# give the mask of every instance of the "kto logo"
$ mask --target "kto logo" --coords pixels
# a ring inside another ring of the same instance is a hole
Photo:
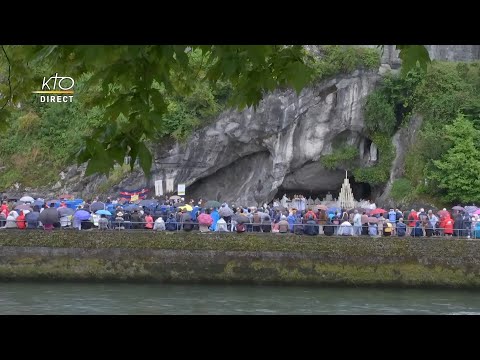
[[[51,102],[72,102],[74,93],[73,88],[75,84],[74,80],[70,77],[64,77],[58,76],[58,72],[56,74],[48,79],[48,81],[46,77],[43,78],[42,87],[40,91],[33,91],[33,93],[38,94],[51,94],[49,95],[40,95],[40,103]],[[70,96],[65,96],[68,94]]]

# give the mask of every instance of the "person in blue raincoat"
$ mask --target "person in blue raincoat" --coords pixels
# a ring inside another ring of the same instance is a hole
[[[294,216],[293,212],[290,212],[289,216],[287,217],[287,221],[289,224],[289,229],[293,234],[294,226],[296,219],[295,214]]]
[[[480,221],[477,221],[474,229],[474,237],[475,239],[479,239],[480,237]]]
[[[190,213],[191,213],[192,220],[195,221],[196,221],[197,215],[199,213],[200,207],[197,205],[195,205]]]
[[[213,220],[213,222],[211,226],[210,225],[210,230],[212,231],[216,231],[217,222],[220,218],[220,216],[216,208],[210,214]]]

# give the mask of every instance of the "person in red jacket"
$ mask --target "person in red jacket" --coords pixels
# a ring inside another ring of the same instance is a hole
[[[7,203],[5,200],[2,205],[0,207],[0,212],[2,212],[6,215],[4,216],[7,217],[9,212],[9,208]]]
[[[442,228],[445,236],[452,236],[453,234],[454,221],[449,216],[447,217],[442,217],[442,219],[440,223],[440,228]]]
[[[411,232],[410,230],[414,228],[416,223],[419,219],[417,212],[413,209],[412,209],[408,217],[408,221],[407,234],[410,234]]]
[[[153,229],[154,221],[153,222],[153,217],[149,214],[148,213],[145,217],[145,221],[146,223],[145,228],[149,229]]]
[[[19,216],[16,218],[17,226],[20,229],[26,229],[27,226],[26,225],[25,215],[24,215],[23,211],[21,211]]]
[[[304,217],[305,219],[309,219],[309,216],[312,216],[314,220],[317,220],[317,217],[315,213],[310,209],[309,209],[307,213],[306,213]]]

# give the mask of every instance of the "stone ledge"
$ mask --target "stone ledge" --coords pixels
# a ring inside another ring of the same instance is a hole
[[[314,237],[272,234],[222,234],[131,232],[40,231],[0,231],[0,280],[132,281],[177,282],[266,283],[365,286],[454,287],[476,288],[480,286],[480,242],[475,240],[457,239],[426,239]]]

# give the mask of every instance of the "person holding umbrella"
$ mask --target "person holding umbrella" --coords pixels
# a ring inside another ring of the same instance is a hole
[[[59,223],[60,217],[54,203],[51,203],[49,208],[44,209],[40,214],[39,219],[43,225],[44,229],[44,230],[49,231],[53,230],[54,226],[55,225]]]
[[[27,225],[27,229],[33,229],[38,228],[39,224],[38,221],[40,213],[40,209],[39,206],[35,205],[34,204],[33,211],[28,213],[26,216]]]
[[[108,226],[108,221],[105,214],[101,214],[100,217],[100,219],[98,221],[98,226],[99,230],[107,230]]]
[[[212,225],[213,221],[213,220],[210,214],[210,210],[208,208],[205,213],[203,212],[198,216],[198,220],[199,226],[201,232],[208,232],[210,231],[209,227]]]
[[[65,206],[60,206],[57,210],[59,214],[61,227],[67,227],[71,226],[71,217],[75,212],[74,210]]]
[[[210,215],[213,221],[210,227],[211,232],[216,230],[217,223],[220,218],[220,216],[216,208],[214,208]]]
[[[244,225],[250,222],[250,220],[245,214],[245,212],[243,208],[239,208],[238,212],[235,217],[235,231],[238,233],[245,232],[246,230],[246,226]]]
[[[231,222],[231,218],[233,215],[233,210],[230,208],[229,207],[227,203],[223,203],[221,207],[218,212],[219,214],[224,220],[226,222],[227,226],[230,226]]]
[[[75,212],[73,216],[74,220],[74,227],[80,229],[78,230],[85,229],[91,229],[93,225],[93,223],[89,221],[91,217],[90,211],[86,211],[83,207]],[[47,211],[46,209],[44,212]]]

